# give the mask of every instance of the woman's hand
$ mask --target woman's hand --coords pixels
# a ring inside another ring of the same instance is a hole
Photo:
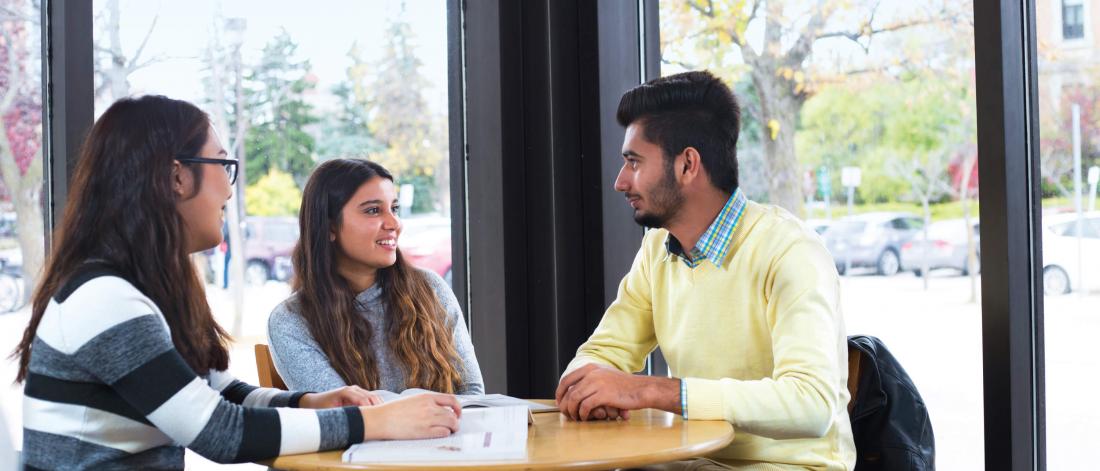
[[[381,404],[384,402],[381,396],[377,394],[366,390],[358,386],[347,386],[320,393],[310,393],[306,394],[299,399],[299,407],[303,408],[318,409],[322,409],[349,406],[372,406]]]
[[[364,436],[365,440],[384,439],[416,439],[445,437],[458,430],[461,407],[454,395],[434,394],[417,395],[376,406],[361,408],[364,422]]]

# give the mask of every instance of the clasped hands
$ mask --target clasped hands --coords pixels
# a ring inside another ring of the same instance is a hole
[[[556,391],[555,398],[560,411],[573,420],[613,420],[619,418],[628,419],[631,410],[647,408],[656,408],[673,412],[679,412],[679,379],[633,375],[605,365],[588,364],[570,373],[562,378]]]

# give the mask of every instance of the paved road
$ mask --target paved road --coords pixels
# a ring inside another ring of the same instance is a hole
[[[938,469],[970,471],[983,468],[983,449],[980,303],[969,302],[969,278],[934,273],[927,292],[918,278],[905,274],[887,278],[857,274],[842,279],[842,301],[849,334],[872,334],[882,339],[911,375],[929,407],[936,437]],[[1100,440],[1100,402],[1095,400],[1100,380],[1100,293],[1084,297],[1074,294],[1046,299],[1046,357],[1047,363],[1048,469],[1079,469],[1094,460],[1090,451]],[[272,307],[287,295],[287,285],[272,283],[248,290],[243,331],[232,351],[231,371],[245,381],[257,381],[251,345],[264,339],[266,319]],[[6,386],[0,388],[0,408],[12,426],[21,422],[21,389],[8,383],[15,373],[15,364],[6,358],[0,362],[0,376]],[[27,311],[0,316],[0,350],[7,353],[17,344],[27,320]],[[224,326],[232,325],[227,295],[219,290],[211,290],[211,303]],[[188,469],[227,469],[188,453]],[[263,469],[252,465],[234,465],[236,469]],[[12,430],[16,440],[20,440],[21,430]]]

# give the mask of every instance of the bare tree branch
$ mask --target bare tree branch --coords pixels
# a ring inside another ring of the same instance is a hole
[[[695,10],[704,16],[710,18],[714,18],[713,3],[708,0],[708,5],[705,7],[693,0],[687,2],[689,8]]]
[[[11,20],[22,21],[35,24],[36,25],[40,23],[40,16],[25,14],[15,9],[8,7],[0,7],[0,20]]]
[[[746,21],[746,25],[747,24],[754,20],[756,17],[759,7],[763,0],[754,0],[750,13]]]
[[[662,57],[661,62],[665,64],[677,66],[686,70],[696,70],[698,66],[686,62],[675,60]]]
[[[15,47],[9,30],[5,28],[0,28],[3,30],[2,37],[6,46],[7,58],[7,78],[8,86],[0,100],[0,112],[6,112],[14,101],[15,98],[18,93],[18,85],[22,82],[19,79],[19,63],[15,51]]]
[[[135,52],[127,67],[132,71],[136,69],[135,64],[140,58],[146,45],[152,34],[159,18],[159,14],[154,16],[154,17],[141,43]]]
[[[783,62],[790,66],[796,66],[802,63],[812,50],[813,43],[817,38],[817,33],[824,25],[827,18],[825,15],[825,0],[819,0],[813,14],[794,45],[790,48]]]
[[[896,31],[912,27],[936,23],[944,20],[941,18],[930,17],[906,21],[899,22],[883,27],[876,28],[872,26],[873,18],[864,23],[858,31],[833,31],[820,34],[815,37],[815,39],[837,38],[845,38],[850,40],[860,46],[865,52],[869,52],[870,44],[865,44],[859,40],[865,38],[869,39],[878,34]]]
[[[133,72],[165,60],[165,55],[157,55],[152,57],[139,64],[134,64],[134,61],[131,61],[131,65],[127,67],[128,72],[132,73]]]

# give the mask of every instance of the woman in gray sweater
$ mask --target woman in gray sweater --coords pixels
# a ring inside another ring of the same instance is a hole
[[[397,246],[401,226],[392,174],[379,165],[362,159],[339,159],[325,162],[314,171],[305,188],[300,215],[301,237],[293,253],[294,276],[292,296],[274,309],[268,322],[271,350],[276,368],[291,391],[322,391],[349,384],[372,390],[401,391],[410,387],[457,394],[480,394],[484,392],[481,374],[458,303],[449,286],[437,274],[408,265]]]

